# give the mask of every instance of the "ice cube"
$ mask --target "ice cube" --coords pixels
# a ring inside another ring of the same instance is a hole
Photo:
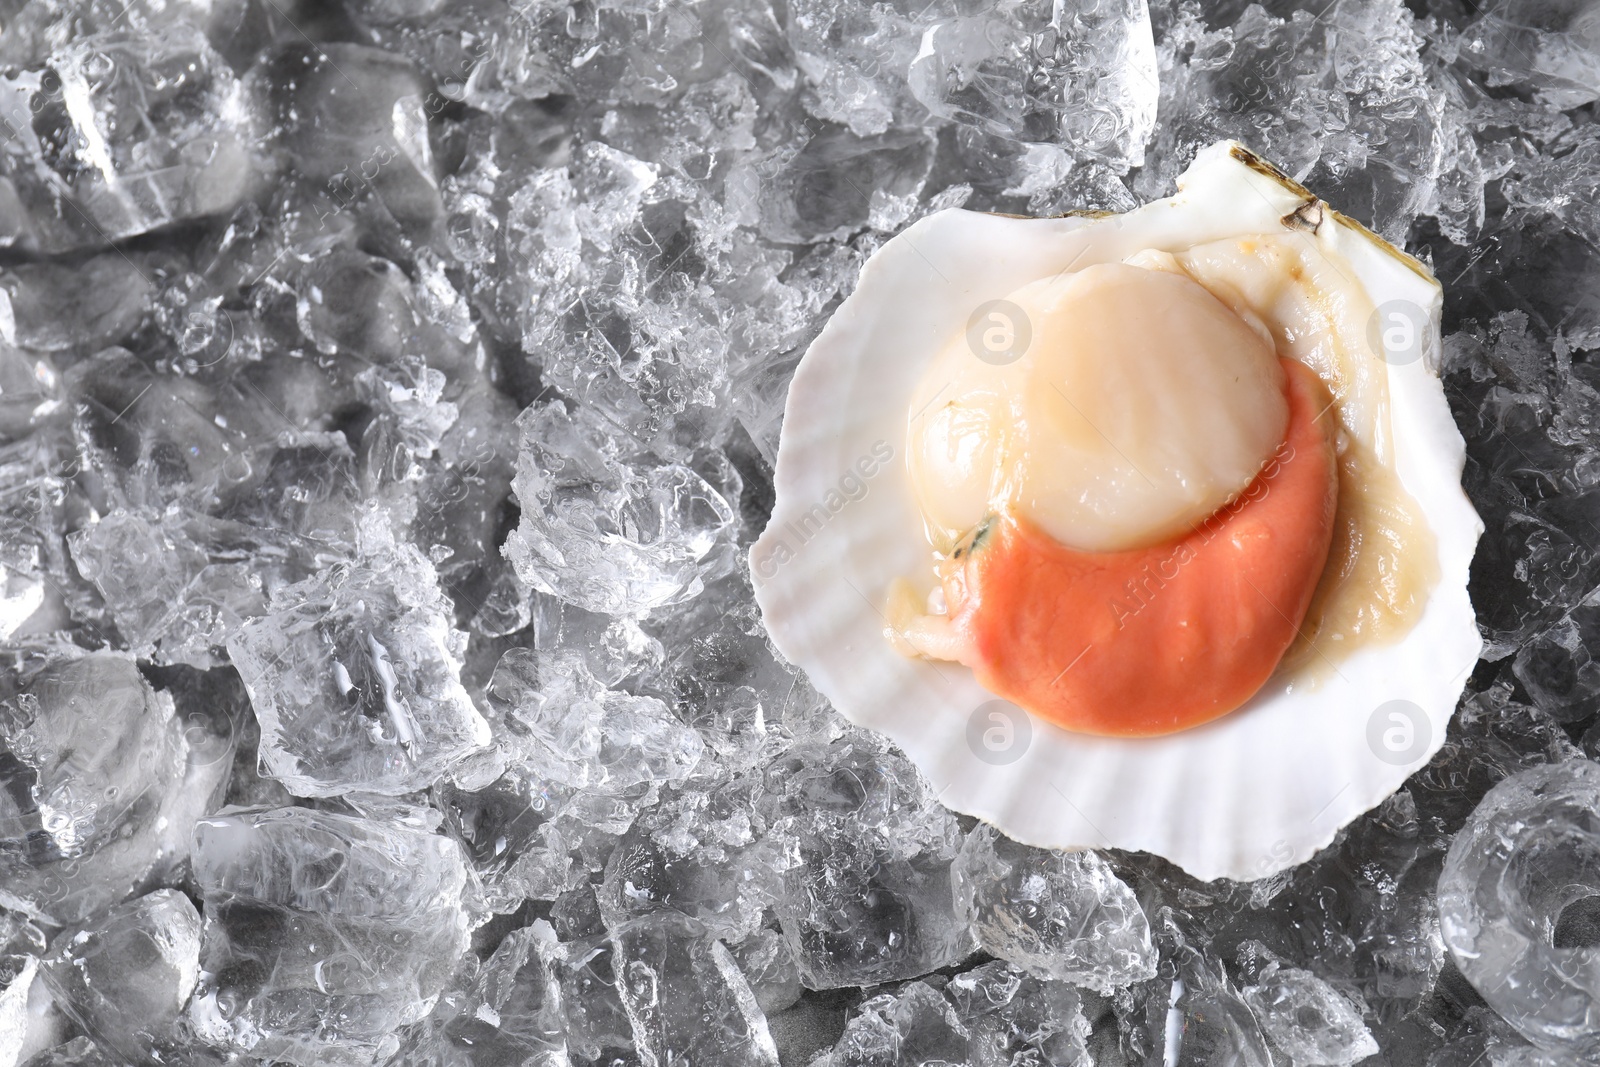
[[[198,1037],[221,1050],[304,1065],[370,1065],[398,1049],[395,1029],[426,1017],[469,943],[469,919],[462,901],[470,873],[457,845],[451,839],[410,827],[300,808],[227,813],[201,821],[195,833],[194,876],[205,902],[199,981],[188,1015]]]
[[[637,697],[602,686],[576,652],[542,653],[532,649],[512,648],[502,657],[489,687],[491,704],[498,712],[502,731],[498,740],[532,772],[560,784],[599,793],[619,793],[643,784],[680,781],[692,772],[705,749],[697,733],[677,720],[663,702],[651,697]]]
[[[186,783],[190,751],[168,695],[154,692],[128,656],[104,653],[47,662],[13,697],[1,704],[3,746],[13,785],[0,806],[5,872],[0,898],[12,906],[59,922],[77,922],[124,898],[151,875],[180,859],[186,829],[209,801],[221,779],[214,766],[209,782]]]
[[[270,166],[252,154],[256,133],[241,85],[226,62],[195,28],[176,22],[148,36],[124,27],[69,40],[53,54],[44,70],[21,71],[0,82],[0,116],[17,151],[0,155],[0,178],[8,181],[26,212],[0,240],[52,253],[99,246],[177,222],[231,210]]]
[[[729,945],[729,950],[747,981],[761,1011],[769,1017],[792,1006],[802,995],[799,976],[792,952],[779,929],[763,928],[743,939]]]
[[[1067,1067],[1094,1067],[1086,1043],[1091,1028],[1083,1009],[1083,996],[1068,983],[1038,979],[1002,961],[995,961],[954,977],[943,992],[956,1007],[957,1017],[970,1033],[973,1067],[998,1067],[1032,1060]]]
[[[635,1046],[643,1067],[664,1067],[679,1063],[708,1067],[778,1067],[777,1053],[761,1009],[728,949],[700,924],[676,913],[660,912],[625,923],[612,932],[617,986],[632,1026]]]
[[[229,653],[248,690],[262,729],[262,768],[299,796],[329,796],[356,789],[396,795],[429,787],[457,761],[489,743],[489,730],[459,679],[466,636],[452,627],[452,610],[430,562],[413,545],[395,542],[382,515],[374,512],[363,521],[360,558],[276,593],[270,613],[243,625],[229,641]]]
[[[577,877],[567,843],[554,819],[564,798],[544,780],[511,769],[484,788],[468,791],[446,781],[437,788],[436,802],[444,813],[446,827],[462,844],[480,882],[486,906],[496,913],[515,913],[528,899],[552,900],[573,884]]]
[[[504,551],[526,583],[595,613],[633,614],[686,600],[699,593],[706,565],[719,560],[712,551],[729,539],[736,518],[726,499],[699,474],[682,464],[659,462],[613,433],[586,407],[570,414],[559,401],[532,406],[521,414],[522,444],[514,486],[522,511],[520,524],[508,539]]]
[[[806,986],[815,990],[915,977],[960,961],[973,947],[972,932],[953,908],[950,868],[962,841],[954,816],[937,804],[927,783],[909,762],[872,735],[856,732],[829,745],[798,745],[768,766],[758,805],[786,862],[775,909]]]
[[[86,1037],[79,1036],[63,1044],[43,1050],[25,1061],[24,1067],[118,1067],[118,1060],[101,1049]]]
[[[530,1067],[569,1067],[560,987],[554,976],[551,962],[561,951],[548,924],[540,920],[531,927],[511,931],[481,968],[468,991],[451,996],[448,1011],[443,998],[418,1046],[407,1049],[395,1062],[415,1067],[491,1067],[513,1063]]]
[[[1569,110],[1600,98],[1600,12],[1583,0],[1566,0],[1530,5],[1498,0],[1475,8],[1478,18],[1464,31],[1460,49],[1462,60],[1486,74],[1489,86],[1519,85],[1533,88],[1540,100],[1555,110]]]
[[[1575,935],[1600,901],[1600,831],[1595,814],[1600,805],[1600,765],[1579,758],[1513,773],[1488,792],[1451,845],[1437,888],[1441,931],[1458,967],[1494,1010],[1526,1038],[1545,1049],[1581,1059],[1592,1056],[1600,1043],[1600,991],[1592,980],[1600,954],[1591,937]]]
[[[431,87],[409,59],[380,49],[352,43],[311,43],[302,35],[288,39],[260,62],[251,74],[250,89],[298,171],[321,187],[315,214],[324,223],[358,200],[376,196],[394,218],[411,227],[424,228],[443,216],[423,103]]]
[[[1347,998],[1310,971],[1294,968],[1284,968],[1273,962],[1264,969],[1255,983],[1240,990],[1241,996],[1250,1006],[1269,1038],[1298,1067],[1347,1067],[1379,1052],[1379,1047],[1358,1012]]]
[[[754,933],[762,923],[763,911],[774,890],[771,873],[780,862],[782,845],[764,836],[765,825],[750,804],[751,781],[698,779],[644,813],[613,850],[596,895],[608,925],[613,927],[642,915],[669,910],[695,918],[721,939],[734,941]]]
[[[67,538],[78,571],[99,589],[128,647],[161,662],[181,662],[205,669],[227,661],[223,647],[248,619],[266,614],[268,589],[307,578],[327,556],[324,546],[299,538],[171,509],[159,514],[119,509]]]
[[[939,990],[925,981],[909,983],[899,994],[880,994],[860,1004],[832,1051],[821,1061],[828,1067],[915,1067],[926,1064],[971,1064],[971,1034],[958,1018],[955,1010]]]
[[[1073,982],[1104,993],[1154,977],[1157,961],[1148,921],[1134,894],[1097,852],[1036,849],[1014,843],[984,823],[968,836],[951,874],[958,908],[984,949],[1040,978]]]
[[[42,971],[43,979],[64,1011],[105,1050],[127,1058],[130,1063],[158,1062],[182,1054],[183,1038],[174,1028],[198,979],[201,919],[193,904],[180,891],[164,889],[114,907],[85,926],[65,929],[52,943]]]

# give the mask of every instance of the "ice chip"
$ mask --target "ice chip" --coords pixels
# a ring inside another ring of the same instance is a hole
[[[725,945],[709,937],[703,926],[681,915],[663,912],[626,923],[612,932],[617,986],[633,1029],[634,1043],[643,1067],[664,1067],[680,1063],[706,1067],[777,1067],[778,1056],[764,1017],[749,986]]]
[[[697,472],[681,464],[660,461],[607,432],[589,408],[570,414],[559,401],[529,407],[519,418],[523,443],[513,487],[522,508],[521,522],[504,547],[523,582],[596,613],[631,614],[689,599],[701,590],[703,565],[711,560],[713,549],[730,537],[736,518],[727,501]]]
[[[1198,7],[1181,8],[1162,40],[1159,121],[1150,146],[1150,161],[1134,178],[1135,191],[1146,198],[1166,195],[1176,175],[1202,146],[1227,137],[1238,138],[1345,211],[1394,241],[1403,241],[1416,214],[1434,206],[1446,148],[1436,99],[1445,91],[1432,85],[1420,54],[1423,43],[1412,14],[1400,0],[1347,0],[1319,14],[1303,9],[1280,16],[1255,3],[1245,7],[1230,24],[1208,25]]]
[[[1000,960],[955,976],[943,992],[955,1006],[957,1017],[971,1035],[974,1067],[1029,1062],[1032,1057],[1064,1067],[1092,1067],[1094,1061],[1085,1045],[1091,1030],[1084,1012],[1084,998],[1077,989],[1067,983],[1036,978]]]
[[[1348,999],[1312,972],[1296,968],[1283,968],[1274,963],[1263,970],[1256,983],[1239,990],[1270,1039],[1298,1067],[1347,1067],[1378,1053],[1380,1049],[1360,1016]]]
[[[633,223],[640,209],[643,197],[657,181],[658,168],[601,143],[589,142],[577,149],[573,163],[574,190],[577,198],[576,222],[579,233],[600,250],[609,252],[616,237]]]
[[[447,829],[460,840],[480,882],[485,904],[496,913],[513,913],[529,899],[553,900],[572,885],[577,876],[567,843],[554,819],[562,799],[545,781],[518,770],[509,770],[488,785],[470,792],[447,781],[438,786],[435,803],[443,810]]]
[[[1506,778],[1488,792],[1451,845],[1438,885],[1440,928],[1459,969],[1492,1007],[1525,1038],[1545,1049],[1582,1059],[1592,1057],[1600,1043],[1600,993],[1594,976],[1600,952],[1590,939],[1563,934],[1578,927],[1600,897],[1600,833],[1595,814],[1600,805],[1600,765],[1578,759],[1525,769]]]
[[[1144,164],[1144,148],[1156,125],[1160,82],[1147,0],[1094,0],[1088,3],[1055,6],[1051,25],[1037,39],[1054,42],[1055,48],[1045,65],[1051,70],[1052,96],[1059,91],[1059,137],[1081,158],[1098,159],[1121,171]]]
[[[774,828],[775,843],[786,858],[775,909],[806,987],[822,989],[911,978],[956,963],[974,947],[970,929],[953,908],[950,868],[962,841],[954,816],[934,802],[931,789],[906,759],[887,750],[883,742],[859,732],[831,744],[798,745],[768,766],[758,808]]]
[[[1012,842],[984,823],[969,834],[951,873],[959,912],[969,922],[982,948],[1040,978],[1067,981],[1105,992],[1153,978],[1156,970],[1156,954],[1146,917],[1131,889],[1114,874],[1104,859],[1091,850],[1068,852],[1032,848]]]
[[[5,912],[0,919],[0,937],[6,942],[0,950],[0,1063],[15,1065],[26,1051],[37,1047],[41,1038],[49,1029],[48,1025],[40,1025],[42,1012],[36,1010],[33,988],[41,957],[46,947],[45,935],[41,929],[19,912]]]
[[[397,1050],[396,1028],[426,1017],[468,944],[469,920],[462,901],[469,874],[458,846],[448,838],[407,827],[301,808],[228,813],[201,821],[195,833],[194,876],[205,902],[199,981],[188,1015],[197,1035],[212,1046],[256,1057],[304,1065],[369,1065]]]
[[[503,727],[499,741],[517,756],[530,771],[558,783],[595,792],[618,792],[646,783],[679,781],[691,774],[705,748],[697,733],[677,720],[660,700],[606,689],[589,671],[583,659],[575,652],[540,653],[532,649],[513,649],[504,654],[490,683],[490,698]]]
[[[1478,18],[1464,31],[1460,53],[1463,61],[1484,72],[1492,86],[1519,85],[1531,87],[1543,102],[1558,110],[1568,110],[1600,98],[1600,11],[1583,0],[1564,0],[1535,4],[1498,0],[1475,8]]]
[[[420,1040],[393,1062],[414,1067],[498,1067],[512,1063],[528,1067],[569,1067],[560,989],[551,967],[561,950],[547,924],[536,922],[534,926],[511,931],[482,965],[469,989],[441,1000]]]
[[[0,272],[13,309],[15,336],[9,341],[25,349],[53,353],[73,349],[95,351],[125,339],[138,326],[154,294],[153,285],[136,260],[120,253],[105,253],[71,266],[52,262],[18,263]]]
[[[1565,616],[1523,645],[1513,661],[1513,671],[1539,708],[1561,722],[1579,722],[1589,719],[1600,707],[1600,665],[1595,662],[1589,650],[1600,646],[1600,595],[1591,592]]]
[[[99,246],[177,222],[228,211],[252,188],[263,162],[251,155],[256,133],[251,110],[234,72],[198,30],[177,22],[148,37],[125,26],[72,40],[54,53],[43,71],[24,71],[0,81],[0,114],[20,151],[0,155],[0,176],[8,180],[25,212],[0,239],[52,253]]]
[[[1173,979],[1152,982],[1145,992],[1152,995],[1147,1009],[1160,1027],[1155,1036],[1162,1045],[1164,1061],[1180,1067],[1225,1063],[1239,1067],[1272,1067],[1274,1059],[1251,1007],[1242,999],[1221,962],[1205,950],[1204,942],[1185,934],[1173,909],[1165,908],[1158,913],[1156,937],[1164,958],[1164,967]]]
[[[0,338],[0,442],[22,438],[61,410],[64,398],[61,377],[53,360],[43,353],[30,352]],[[0,315],[8,309],[4,289],[0,287]],[[4,327],[4,318],[0,317],[0,330]]]
[[[672,910],[700,921],[713,935],[730,942],[756,932],[774,889],[772,874],[783,846],[764,835],[765,823],[749,803],[753,783],[745,779],[722,780],[699,778],[683,786],[641,815],[612,852],[596,894],[608,925],[614,927],[639,916]]]
[[[602,930],[580,936],[573,936],[562,943],[560,957],[552,964],[559,984],[567,1045],[576,1062],[607,1062],[634,1054],[633,1027],[623,1003],[618,976],[613,966],[614,948]]]
[[[320,186],[313,209],[322,227],[358,201],[376,196],[397,221],[423,228],[444,214],[424,121],[423,99],[430,90],[428,82],[407,58],[384,50],[351,43],[312,44],[302,35],[291,35],[252,70],[249,90],[299,172]]]
[[[913,982],[898,994],[881,994],[862,1003],[846,1025],[844,1032],[823,1062],[829,1067],[918,1067],[925,1064],[970,1064],[971,1035],[941,992],[926,982]]]
[[[806,242],[840,239],[871,222],[874,213],[889,213],[894,204],[919,197],[930,174],[936,146],[933,138],[922,132],[898,130],[863,138],[843,129],[826,129],[809,139],[791,161],[775,173],[763,190],[761,232],[770,239],[783,242]],[[894,230],[905,219],[879,218],[883,229]]]
[[[182,1037],[174,1028],[198,979],[201,919],[190,900],[177,890],[164,889],[110,909],[85,926],[69,928],[56,936],[42,970],[44,981],[65,1012],[103,1048],[136,1063],[164,1060],[182,1048]]]
[[[47,663],[0,707],[0,730],[12,785],[0,803],[0,833],[5,841],[0,895],[9,905],[62,922],[78,922],[127,896],[150,874],[170,860],[171,836],[163,821],[178,819],[189,753],[169,696],[152,691],[130,657],[103,653]]]
[[[325,549],[302,538],[191,514],[174,507],[163,513],[119,509],[67,538],[77,570],[101,592],[124,640],[133,649],[160,662],[177,662],[205,668],[225,663],[224,644],[250,619],[268,612],[267,588],[299,580],[315,571]]]
[[[247,687],[262,730],[262,768],[299,796],[334,796],[351,789],[396,795],[429,787],[455,762],[489,743],[489,730],[459,679],[465,636],[453,628],[452,611],[432,565],[413,545],[395,542],[378,514],[364,525],[360,558],[285,589],[273,598],[271,612],[242,626],[229,640],[229,652]]]
[[[745,977],[762,1012],[769,1017],[792,1006],[798,999],[801,993],[798,971],[791,951],[780,930],[764,928],[729,946],[730,952]]]
[[[119,1067],[119,1061],[101,1049],[88,1038],[79,1036],[65,1043],[41,1051],[25,1061],[25,1067]]]
[[[892,7],[842,4],[827,0],[798,0],[789,7],[788,37],[805,90],[802,97],[807,110],[819,120],[847,125],[857,136],[874,136],[888,130],[900,116],[902,83],[894,74],[904,70],[917,50],[917,25]]]

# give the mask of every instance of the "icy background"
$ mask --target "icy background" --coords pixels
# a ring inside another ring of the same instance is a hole
[[[1305,5],[1163,0],[930,0],[0,0],[0,928],[0,1066],[271,1063],[344,1067],[1069,1065],[1535,1067],[1600,1059],[1600,666],[1600,235],[1600,6],[1590,0],[1313,0]],[[923,213],[949,206],[1041,214],[1086,207],[1121,210],[1165,193],[1198,146],[1240,137],[1340,207],[1432,262],[1446,286],[1446,390],[1468,441],[1467,487],[1488,524],[1472,583],[1489,649],[1438,758],[1310,861],[1257,883],[1198,883],[1151,856],[1027,850],[944,810],[903,756],[842,722],[765,641],[742,557],[772,505],[771,468],[788,374],[875,247]]]

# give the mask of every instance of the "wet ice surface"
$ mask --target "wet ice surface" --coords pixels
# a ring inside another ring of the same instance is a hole
[[[1375,0],[1007,3],[699,0],[571,5],[413,0],[18,1],[0,5],[0,968],[0,1064],[699,1065],[1565,1064],[1596,1049],[1600,902],[1591,759],[1600,753],[1600,375],[1589,368],[1600,341],[1600,25],[1593,4]],[[797,360],[881,242],[924,214],[948,206],[1025,213],[1127,208],[1165,192],[1202,143],[1239,136],[1358,219],[1431,260],[1446,286],[1445,391],[1469,444],[1465,483],[1488,527],[1471,582],[1488,648],[1440,755],[1321,854],[1259,882],[1199,884],[1151,856],[1028,850],[941,808],[936,789],[884,741],[845,725],[765,640],[742,556],[767,519],[784,393]]]

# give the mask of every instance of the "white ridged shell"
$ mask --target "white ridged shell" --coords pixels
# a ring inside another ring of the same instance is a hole
[[[1112,847],[1158,853],[1200,879],[1263,877],[1308,858],[1346,824],[1390,795],[1436,751],[1482,645],[1467,593],[1468,568],[1483,525],[1459,485],[1465,450],[1438,379],[1440,288],[1420,266],[1324,206],[1233,142],[1202,151],[1172,196],[1121,216],[1036,220],[950,210],[926,217],[883,246],[798,366],[788,396],[775,476],[777,500],[771,522],[751,552],[757,599],[776,647],[852,722],[887,734],[919,765],[947,807],[984,819],[1017,841],[1050,848]],[[1397,471],[1436,535],[1440,580],[1415,627],[1398,644],[1355,651],[1320,685],[1291,692],[1276,678],[1243,709],[1198,729],[1154,739],[1112,739],[1074,734],[1033,719],[1031,743],[1018,761],[997,767],[978,759],[967,740],[969,716],[992,698],[963,666],[904,659],[884,639],[882,610],[892,578],[927,572],[929,557],[902,456],[908,402],[927,362],[981,302],[1002,297],[1033,279],[1154,248],[1173,251],[1232,236],[1278,232],[1297,211],[1317,227],[1310,238],[1344,257],[1375,304],[1402,298],[1429,312],[1424,360],[1387,364]],[[1369,724],[1381,704],[1409,700],[1427,716],[1417,755],[1400,766],[1380,758],[1368,743]],[[886,444],[895,454],[866,481],[865,496],[840,480]]]

